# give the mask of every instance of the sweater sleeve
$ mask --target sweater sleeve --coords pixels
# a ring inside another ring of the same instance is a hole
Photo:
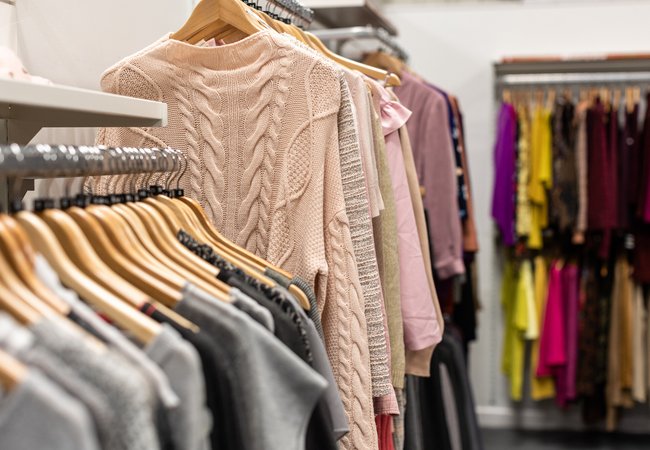
[[[123,61],[122,63],[106,71],[102,76],[101,85],[103,92],[157,101],[163,101],[163,94],[150,78],[136,66],[127,61]],[[169,147],[166,143],[152,133],[148,127],[141,128],[131,127],[121,127],[117,128],[99,128],[95,144],[113,147],[160,148]],[[85,184],[86,188],[100,195],[104,195],[110,192],[117,192],[124,191],[127,186],[128,176],[112,176],[92,177]]]
[[[430,228],[434,267],[441,279],[446,279],[464,273],[464,265],[462,259],[462,236],[461,223],[457,199],[457,191],[458,187],[455,174],[456,170],[453,146],[448,126],[449,122],[448,112],[444,99],[431,96],[432,100],[428,109],[428,114],[422,114],[416,119],[423,122],[418,128],[422,134],[421,142],[424,148],[420,151],[423,155],[424,167],[420,168],[420,174],[425,190],[423,202],[431,217]]]
[[[362,290],[370,353],[370,365],[372,378],[373,398],[391,394],[392,388],[389,377],[388,356],[382,310],[383,299],[376,256],[374,246],[369,204],[362,164],[354,110],[347,82],[341,76],[341,107],[338,115],[339,137],[339,148],[341,163],[341,171],[346,212],[350,222],[350,232]]]
[[[377,434],[374,419],[368,340],[363,298],[350,230],[350,223],[345,208],[339,148],[338,125],[338,113],[341,106],[341,87],[337,71],[324,63],[318,61],[311,70],[309,84],[311,91],[311,141],[315,147],[313,151],[323,155],[323,235],[326,270],[319,273],[316,282],[318,303],[321,311],[327,351],[350,426],[350,433],[340,440],[342,449],[374,450],[378,447]]]

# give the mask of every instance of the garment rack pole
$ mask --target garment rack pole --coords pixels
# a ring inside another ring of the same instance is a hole
[[[293,15],[297,17],[308,25],[313,22],[314,15],[314,11],[295,0],[265,0],[269,3],[276,5]]]
[[[551,86],[560,86],[573,87],[595,85],[637,85],[650,84],[650,58],[645,57],[641,58],[622,58],[583,60],[516,61],[497,63],[494,66],[495,92],[496,98],[500,98],[503,89],[518,88],[527,88]]]
[[[40,144],[24,146],[16,144],[0,145],[0,206],[5,212],[12,201],[20,200],[28,190],[33,188],[33,178],[68,178],[86,176],[119,175],[146,173],[177,172],[185,169],[186,163],[184,156],[180,151],[168,148],[163,149],[147,148],[112,148],[100,146],[79,146],[65,145],[53,146]]]
[[[356,26],[358,27],[336,28],[332,29],[316,30],[312,33],[323,41],[327,41],[332,42],[339,41],[341,46],[347,41],[359,39],[376,39],[391,50],[401,59],[405,61],[408,59],[408,54],[395,40],[387,31],[381,28],[377,28],[372,26]]]

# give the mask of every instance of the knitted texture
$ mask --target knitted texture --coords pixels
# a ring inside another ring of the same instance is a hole
[[[339,145],[343,186],[347,214],[350,222],[350,231],[365,304],[365,315],[367,324],[373,398],[390,394],[393,390],[389,376],[388,357],[381,305],[383,299],[373,239],[373,234],[368,200],[354,112],[347,82],[341,78],[341,108],[339,112]]]
[[[344,201],[338,143],[337,117],[340,106],[340,85],[338,72],[311,53],[296,47],[286,37],[264,30],[233,44],[209,48],[194,46],[165,37],[141,52],[119,62],[102,75],[102,88],[107,92],[167,102],[168,106],[168,126],[163,128],[113,128],[100,131],[98,143],[113,146],[168,146],[182,151],[188,160],[188,169],[180,184],[187,194],[200,202],[211,220],[225,237],[314,285],[322,320],[327,351],[351,426],[344,448],[376,449],[377,439],[373,417],[369,352],[363,300]],[[101,194],[108,190],[108,180],[93,180],[90,185]]]
[[[379,184],[384,204],[384,208],[379,217],[373,219],[373,226],[375,241],[375,246],[384,296],[384,301],[387,317],[391,356],[391,374],[393,387],[400,389],[404,387],[405,365],[405,351],[403,329],[403,321],[401,312],[398,249],[396,206],[388,165],[383,132],[378,114],[373,110],[373,120],[372,125],[374,140],[374,147],[379,177]]]

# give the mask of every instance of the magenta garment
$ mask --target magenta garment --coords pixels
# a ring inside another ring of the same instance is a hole
[[[420,184],[425,187],[424,205],[430,217],[429,226],[430,237],[433,250],[432,261],[437,275],[441,280],[464,273],[462,229],[458,204],[458,187],[454,157],[454,149],[449,127],[449,116],[446,102],[443,95],[435,91],[412,75],[404,71],[401,77],[401,86],[395,87],[394,91],[402,104],[414,113],[407,125]]]
[[[564,398],[558,398],[558,402],[563,399],[561,406],[566,406],[568,402],[577,398],[576,379],[577,375],[578,355],[579,296],[579,269],[575,264],[566,265],[562,272],[562,279],[565,304],[565,313],[566,323],[565,327],[566,345],[565,387]]]
[[[515,224],[516,180],[516,128],[517,122],[515,109],[511,104],[503,103],[499,113],[497,128],[497,135],[494,152],[495,177],[493,190],[492,207],[492,216],[501,234],[504,245],[512,246],[516,243]]]
[[[554,370],[566,364],[567,360],[566,350],[565,313],[563,294],[562,272],[557,267],[557,262],[553,262],[550,269],[548,287],[547,301],[542,330],[541,330],[539,350],[539,360],[536,374],[538,377],[555,376]],[[566,384],[564,380],[556,379],[556,391],[559,391],[557,384]]]
[[[413,208],[398,130],[405,124],[411,115],[410,111],[398,102],[392,100],[391,96],[384,88],[377,84],[380,93],[381,121],[385,139],[388,165],[395,199],[398,235],[398,257],[400,273],[400,295],[402,315],[404,327],[404,341],[406,349],[415,351],[430,347],[441,341],[442,335],[429,286]]]

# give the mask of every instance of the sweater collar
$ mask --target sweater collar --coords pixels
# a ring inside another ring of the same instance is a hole
[[[165,50],[166,58],[172,63],[182,66],[203,67],[214,70],[234,70],[264,63],[270,57],[276,54],[275,49],[286,46],[286,43],[274,36],[275,32],[268,30],[264,30],[233,43],[210,47],[194,45],[186,42],[171,39],[171,32],[159,40],[160,44]]]

